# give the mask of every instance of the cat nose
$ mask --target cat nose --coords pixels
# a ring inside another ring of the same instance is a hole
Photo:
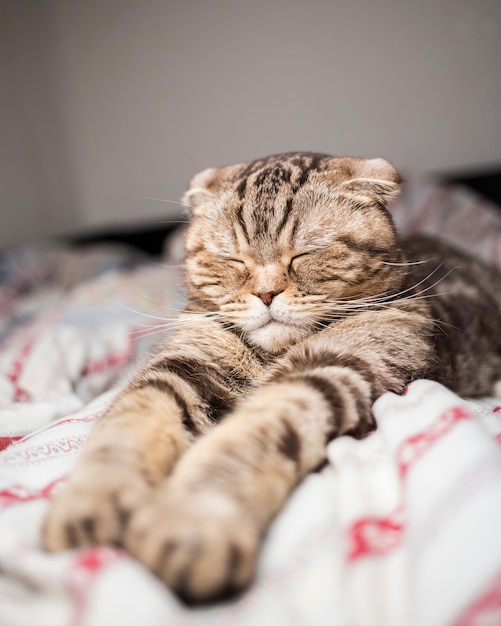
[[[274,297],[280,293],[281,293],[281,291],[278,291],[274,292],[264,292],[256,294],[263,302],[266,306],[270,306]]]

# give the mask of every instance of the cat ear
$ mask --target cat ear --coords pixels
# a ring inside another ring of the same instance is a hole
[[[402,181],[397,171],[389,162],[382,158],[375,158],[373,159],[355,159],[352,167],[354,178],[358,178],[371,179],[398,184]]]
[[[203,207],[210,203],[215,197],[215,195],[211,190],[217,177],[217,170],[214,168],[208,168],[196,174],[191,181],[188,189],[182,197],[182,202],[195,214],[203,212]]]
[[[401,179],[395,168],[387,161],[381,158],[373,159],[353,159],[351,166],[352,178],[340,184],[338,190],[342,193],[350,196],[352,200],[357,200],[365,204],[369,200],[375,200],[379,203],[385,205],[394,198],[398,193]]]
[[[182,199],[183,203],[192,210],[193,215],[200,215],[204,213],[206,209],[221,193],[230,188],[235,177],[245,166],[245,164],[239,164],[220,168],[208,168],[195,175],[191,181],[188,189]]]

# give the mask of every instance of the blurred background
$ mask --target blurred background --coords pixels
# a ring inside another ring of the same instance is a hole
[[[266,154],[298,149],[327,152],[334,155],[386,156],[407,176],[420,177],[439,172],[465,171],[499,166],[501,159],[501,6],[500,0],[251,0],[0,0],[0,248],[34,237],[88,231],[110,226],[160,223],[180,215],[180,205],[153,199],[178,200],[192,175],[204,167],[249,160]]]

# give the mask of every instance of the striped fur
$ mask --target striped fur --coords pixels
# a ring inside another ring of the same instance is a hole
[[[187,601],[208,601],[244,587],[252,577],[260,543],[268,525],[301,479],[324,463],[326,444],[334,437],[347,434],[361,438],[375,427],[370,405],[385,391],[401,392],[410,381],[420,377],[435,378],[462,394],[490,394],[501,370],[501,280],[495,272],[428,239],[398,241],[386,204],[398,190],[398,175],[388,162],[303,153],[292,153],[200,173],[193,180],[185,198],[193,216],[187,240],[187,282],[190,298],[177,330],[130,383],[93,432],[66,487],[52,503],[44,530],[44,543],[50,551],[97,542],[113,542],[124,546]]]

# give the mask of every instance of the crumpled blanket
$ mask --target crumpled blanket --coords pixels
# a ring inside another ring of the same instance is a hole
[[[417,380],[402,397],[386,393],[373,407],[380,428],[362,442],[343,437],[328,445],[329,467],[306,478],[274,523],[265,542],[254,584],[236,600],[194,609],[184,606],[151,574],[121,550],[103,545],[51,555],[40,548],[39,533],[49,497],[63,482],[90,430],[115,393],[108,392],[78,411],[60,419],[5,450],[0,456],[0,624],[8,626],[159,625],[289,625],[432,626],[469,626],[501,623],[501,407],[492,401],[468,403],[434,382]]]
[[[184,303],[181,271],[179,267],[158,262],[137,263],[135,251],[125,253],[120,249],[83,251],[54,248],[21,255],[28,261],[24,266],[8,273],[0,271],[0,450],[41,426],[60,416],[69,414],[97,396],[143,356],[161,337],[160,331],[169,331]],[[66,267],[54,270],[62,262]],[[5,261],[4,266],[14,265]]]
[[[105,271],[79,271],[77,281],[31,280],[22,272],[24,289],[16,289],[10,273],[9,289],[0,296],[0,398],[0,626],[60,626],[159,625],[269,626],[476,626],[501,623],[501,400],[492,398],[467,402],[432,381],[414,381],[403,396],[386,394],[373,405],[379,429],[361,442],[343,436],[328,445],[328,466],[304,480],[268,532],[252,587],[233,600],[195,608],[185,607],[165,586],[126,553],[112,546],[95,546],[52,555],[41,549],[39,534],[50,496],[63,484],[91,428],[112,400],[121,382],[139,365],[161,330],[168,331],[183,301],[180,269],[158,263],[113,265]],[[501,218],[475,198],[458,194],[462,213],[470,223],[474,213],[476,234],[483,218],[488,237],[476,237],[475,252],[495,262],[501,248]],[[452,228],[441,214],[428,210],[415,229],[438,233],[437,219],[449,234],[469,232],[451,208]],[[437,191],[432,189],[393,209],[398,223],[405,226],[420,216],[424,205]],[[446,202],[453,207],[455,190],[450,190]],[[467,246],[462,233],[455,237]]]

